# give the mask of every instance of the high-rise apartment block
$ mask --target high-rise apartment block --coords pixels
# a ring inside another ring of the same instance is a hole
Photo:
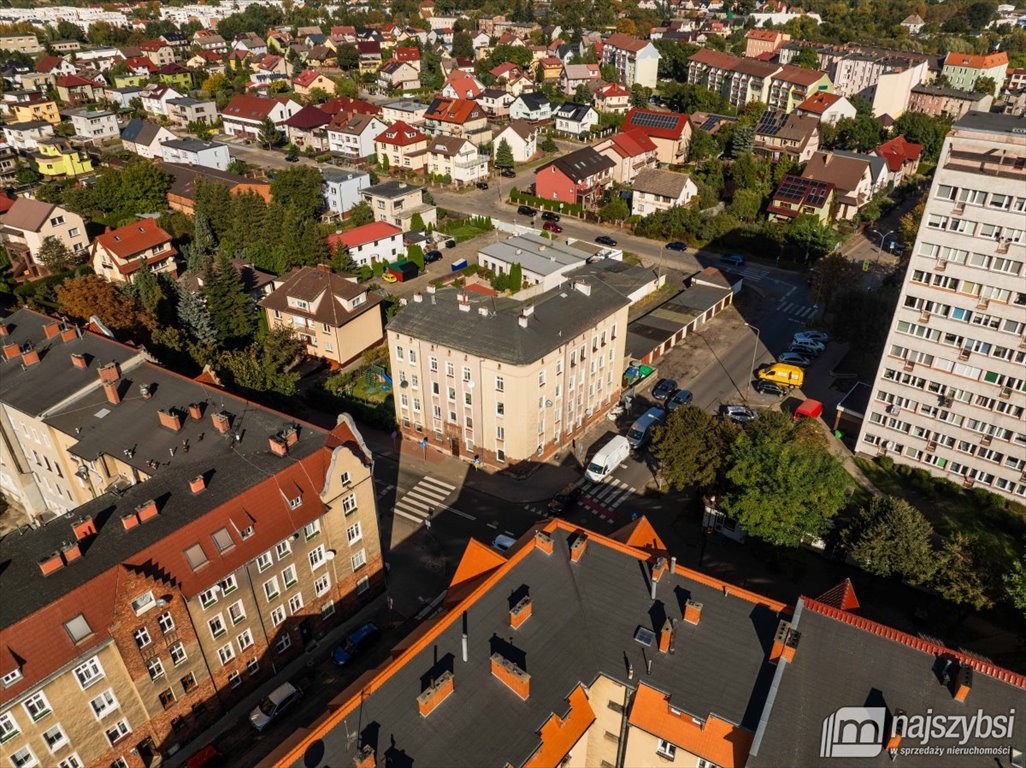
[[[1026,498],[1026,283],[1026,119],[971,111],[956,124],[944,143],[858,442],[858,451],[890,457],[970,487],[981,487],[1011,498]]]

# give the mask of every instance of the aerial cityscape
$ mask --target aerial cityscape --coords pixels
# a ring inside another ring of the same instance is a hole
[[[728,0],[209,0],[201,3],[5,0],[0,22],[0,768],[784,768],[866,766],[1026,768],[1026,4],[979,0]]]

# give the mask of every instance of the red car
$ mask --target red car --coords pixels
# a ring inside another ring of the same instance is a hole
[[[543,229],[550,232],[555,233],[560,233],[564,230],[560,225],[555,222],[551,221],[546,221],[543,225]]]

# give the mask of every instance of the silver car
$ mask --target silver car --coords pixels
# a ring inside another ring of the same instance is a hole
[[[285,710],[290,707],[301,698],[303,692],[290,683],[286,682],[276,688],[249,713],[249,720],[252,726],[258,731],[263,731]]]
[[[778,362],[797,366],[803,368],[808,367],[812,362],[810,358],[798,352],[785,352],[778,356]]]

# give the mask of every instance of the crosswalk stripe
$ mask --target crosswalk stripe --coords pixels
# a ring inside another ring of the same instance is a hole
[[[614,498],[609,498],[608,504],[611,508],[615,507],[622,503],[626,498],[634,493],[634,489],[629,487],[628,488],[624,488],[620,494]]]
[[[407,494],[421,498],[425,498],[430,500],[441,501],[451,494],[445,493],[432,489],[416,487]]]
[[[793,302],[788,302],[780,307],[781,312],[785,313],[789,313],[797,305]]]
[[[455,486],[452,485],[445,482],[429,476],[425,476],[417,484],[420,485],[426,483],[430,485],[437,486],[449,492],[455,491]]]
[[[400,507],[408,509],[408,511],[414,511],[427,510],[431,505],[424,502],[406,497],[395,504],[396,507]]]
[[[395,514],[399,515],[407,519],[419,524],[423,522],[423,518],[419,518],[402,511],[398,509],[394,509]]]

